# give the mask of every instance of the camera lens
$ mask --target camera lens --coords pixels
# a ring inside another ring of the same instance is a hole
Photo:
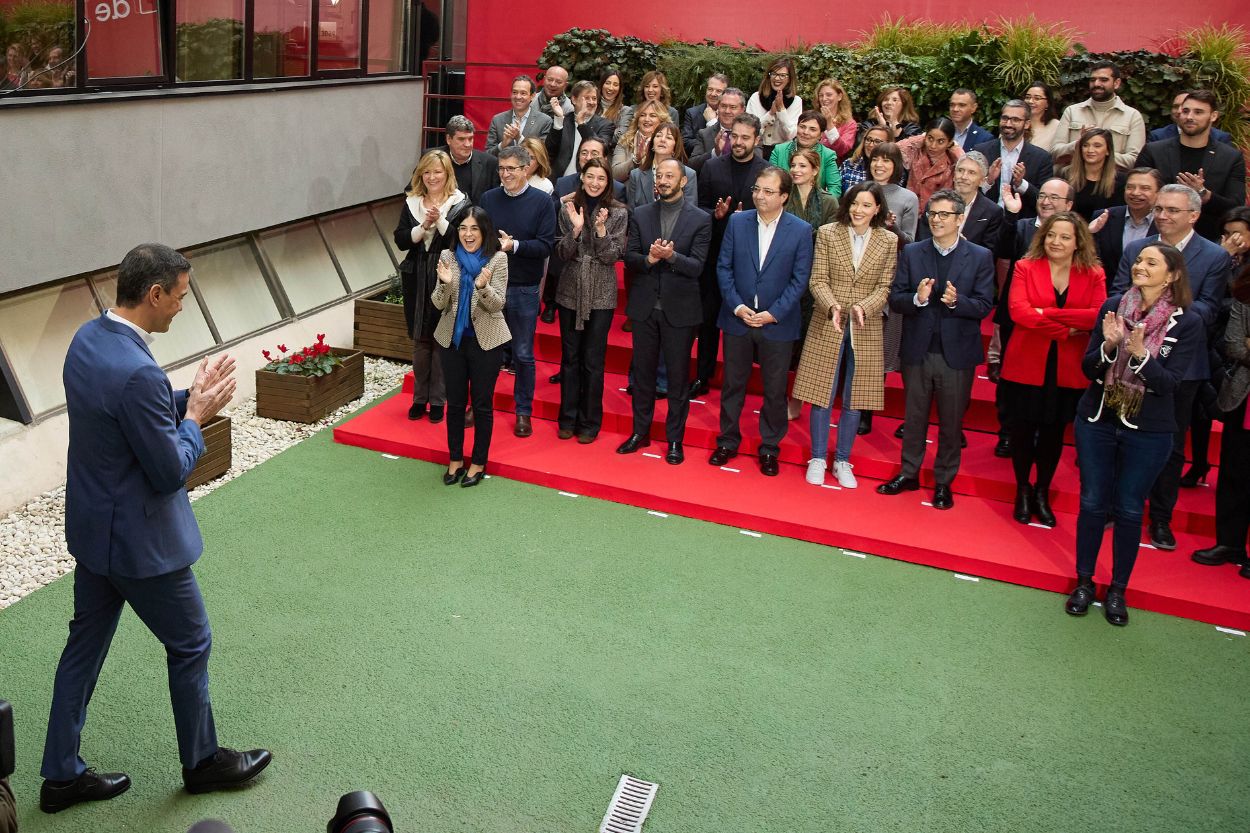
[[[336,812],[327,825],[327,833],[394,833],[390,817],[379,798],[370,791],[355,791],[344,795],[340,798]]]

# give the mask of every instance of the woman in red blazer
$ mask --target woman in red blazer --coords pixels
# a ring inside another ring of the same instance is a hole
[[[1082,370],[1082,359],[1100,307],[1106,299],[1104,272],[1097,259],[1094,241],[1085,220],[1072,212],[1057,212],[1042,223],[1025,258],[1016,263],[1009,296],[1009,313],[1015,325],[1003,357],[1001,380],[1008,416],[1017,491],[1013,518],[1026,525],[1033,516],[1043,525],[1053,527],[1057,521],[1049,504],[1049,487],[1060,458],[1066,427],[1073,421],[1078,401],[1089,383]],[[1030,486],[1030,471],[1036,469],[1036,481]]]

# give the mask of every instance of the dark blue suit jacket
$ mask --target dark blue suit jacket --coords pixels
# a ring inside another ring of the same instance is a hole
[[[1231,257],[1223,248],[1195,233],[1183,250],[1193,301],[1186,314],[1197,316],[1202,322],[1193,362],[1183,376],[1183,381],[1204,380],[1210,378],[1210,365],[1207,350],[1207,333],[1215,325],[1226,293],[1231,272]],[[1159,241],[1156,235],[1132,243],[1124,249],[1113,287],[1114,296],[1122,295],[1131,285],[1131,268],[1141,250],[1150,244]]]
[[[778,323],[763,327],[763,337],[775,341],[796,341],[800,338],[801,322],[800,300],[810,279],[813,255],[813,233],[810,225],[789,212],[782,212],[764,263],[760,267],[757,212],[753,209],[730,214],[717,261],[717,277],[723,301],[717,324],[727,334],[742,336],[750,329],[733,311],[742,303],[754,311],[769,311]]]
[[[1179,134],[1179,127],[1174,123],[1149,131],[1146,143],[1178,138]],[[1211,135],[1214,140],[1231,145],[1232,141],[1231,134],[1218,128],[1212,127],[1211,131]]]
[[[965,136],[961,149],[968,153],[978,145],[994,139],[994,135],[973,121],[969,126],[967,134]]]
[[[1122,205],[1096,211],[1091,219],[1095,220],[1105,212],[1108,216],[1106,224],[1094,237],[1099,257],[1104,267],[1108,284],[1108,296],[1112,294],[1115,280],[1123,252],[1123,235],[1129,207]],[[1147,237],[1157,237],[1158,232],[1152,219],[1147,231]]]
[[[700,281],[711,239],[711,216],[683,199],[682,210],[671,233],[675,252],[671,259],[649,264],[647,258],[652,242],[660,238],[660,203],[656,201],[642,206],[633,211],[629,222],[628,241],[623,258],[626,266],[633,273],[626,311],[628,317],[638,320],[646,319],[654,308],[658,296],[665,319],[673,327],[693,326],[702,323],[702,306]]]
[[[66,497],[66,537],[69,551],[81,565],[97,575],[148,579],[186,567],[198,560],[204,546],[183,484],[205,448],[198,424],[184,419],[187,391],[174,392],[164,372],[136,331],[103,315],[81,326],[68,349],[63,375],[69,418],[69,440]]]
[[[928,277],[936,278],[939,254],[932,240],[919,241],[906,245],[899,254],[890,296],[890,310],[905,316],[900,353],[903,364],[921,364],[928,350],[936,326],[946,363],[955,370],[976,368],[984,359],[980,322],[992,311],[994,304],[995,270],[993,254],[985,247],[960,239],[955,249],[947,257],[952,258],[947,279],[955,285],[957,300],[953,310],[939,301],[945,290],[945,282],[936,282],[926,306],[917,307],[914,300],[920,281]]]

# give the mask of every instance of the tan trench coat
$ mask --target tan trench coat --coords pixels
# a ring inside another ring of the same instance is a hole
[[[842,305],[842,326],[851,326],[851,340],[855,358],[851,408],[866,410],[881,410],[884,406],[883,311],[886,305],[897,259],[897,235],[883,228],[873,228],[858,270],[853,268],[850,232],[848,226],[832,223],[823,226],[817,231],[812,272],[809,288],[814,301],[814,310],[805,340],[792,394],[796,399],[826,408],[831,402],[833,377],[839,362],[843,335],[835,330],[829,314],[835,303]],[[852,323],[851,307],[859,303],[864,309],[865,323],[862,327]]]

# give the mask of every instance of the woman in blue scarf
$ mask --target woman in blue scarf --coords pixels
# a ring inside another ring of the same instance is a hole
[[[443,313],[433,336],[440,346],[448,400],[447,423],[449,466],[443,477],[444,485],[476,486],[484,477],[493,427],[493,395],[503,358],[502,345],[512,340],[503,313],[508,277],[506,255],[499,250],[498,235],[487,213],[475,205],[462,218],[457,229],[458,245],[442,254],[437,269],[438,282],[430,301]],[[471,395],[474,418],[474,440],[471,460],[466,468],[463,454],[465,413]]]

